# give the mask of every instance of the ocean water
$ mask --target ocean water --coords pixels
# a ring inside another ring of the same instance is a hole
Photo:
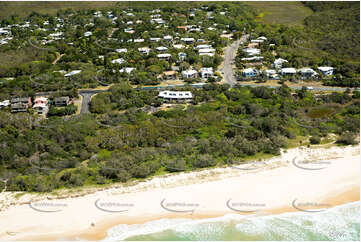
[[[149,241],[154,240],[188,241],[207,240],[281,240],[286,241],[321,240],[354,241],[360,241],[360,202],[355,202],[334,207],[321,212],[312,213],[304,212],[297,212],[266,216],[246,216],[234,214],[229,214],[218,218],[194,220],[188,219],[165,219],[157,220],[137,225],[119,225],[114,227],[109,230],[105,241],[112,240],[126,240],[130,241],[145,240]]]

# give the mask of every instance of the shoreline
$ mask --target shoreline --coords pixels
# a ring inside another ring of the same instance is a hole
[[[277,157],[267,160],[266,164],[255,170],[240,170],[232,168],[216,168],[203,171],[171,175],[161,178],[156,178],[128,188],[114,188],[80,197],[54,200],[47,200],[51,202],[62,202],[70,205],[62,211],[51,213],[40,213],[30,209],[28,205],[11,206],[4,211],[0,213],[0,223],[5,225],[0,228],[0,240],[69,240],[83,239],[90,240],[100,240],[105,238],[109,229],[119,224],[141,224],[147,222],[166,218],[170,219],[175,218],[202,219],[219,217],[229,213],[242,214],[226,206],[227,200],[232,199],[236,202],[245,201],[253,203],[264,203],[260,213],[247,213],[257,216],[263,216],[300,211],[290,205],[296,199],[305,202],[316,202],[322,204],[327,204],[331,207],[360,200],[360,157],[359,146],[339,147],[309,149],[297,148],[288,150]],[[126,213],[108,213],[95,208],[94,203],[98,199],[105,201],[121,201],[135,204]],[[187,213],[173,213],[161,208],[160,202],[163,198],[171,202],[192,202],[199,205],[193,214]],[[313,161],[321,155],[330,165],[324,169],[311,171],[299,169],[293,165],[291,159],[296,156],[301,160]],[[255,207],[247,207],[252,211]]]
[[[106,238],[110,229],[118,225],[123,224],[129,225],[142,224],[153,221],[164,219],[181,219],[204,220],[208,219],[219,218],[228,214],[232,214],[232,212],[226,213],[211,213],[207,213],[195,215],[177,215],[177,214],[158,216],[153,216],[142,218],[135,219],[131,220],[125,220],[115,219],[112,221],[100,221],[97,226],[93,231],[74,232],[70,232],[65,236],[61,233],[54,234],[50,235],[46,235],[29,237],[25,239],[31,241],[53,241],[61,239],[59,240],[68,240],[73,241],[77,240],[96,241],[102,240]],[[332,195],[331,197],[323,200],[322,202],[332,203],[332,207],[328,207],[330,208],[355,202],[360,201],[360,196],[359,187],[355,187],[351,189],[342,193],[337,196]],[[265,210],[262,214],[255,214],[254,216],[260,217],[267,216],[278,215],[288,213],[296,213],[301,211],[296,209],[292,207],[281,207],[269,210]],[[24,238],[16,240],[25,240]],[[241,215],[246,215],[244,214],[237,213]]]

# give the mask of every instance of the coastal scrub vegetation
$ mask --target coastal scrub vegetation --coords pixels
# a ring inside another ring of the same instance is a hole
[[[314,95],[305,88],[292,93],[290,88],[284,85],[277,89],[271,89],[263,87],[237,87],[230,89],[228,85],[210,84],[202,88],[185,87],[181,90],[191,90],[195,97],[192,104],[177,104],[165,110],[161,101],[146,97],[157,91],[137,91],[126,85],[116,85],[107,92],[97,95],[93,99],[91,109],[99,114],[87,114],[65,118],[53,116],[46,120],[40,120],[30,113],[11,114],[2,109],[0,113],[0,177],[8,180],[7,189],[13,191],[31,191],[42,192],[93,184],[108,184],[114,182],[124,182],[134,179],[140,179],[166,172],[174,172],[241,163],[250,157],[262,154],[278,155],[281,148],[286,148],[288,143],[298,137],[311,137],[311,143],[317,143],[331,133],[339,135],[338,143],[353,144],[357,142],[356,137],[359,132],[360,116],[359,91],[318,95]],[[152,102],[160,102],[157,109]]]

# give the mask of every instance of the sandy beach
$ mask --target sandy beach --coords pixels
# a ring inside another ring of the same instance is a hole
[[[298,211],[320,210],[346,203],[360,200],[360,150],[359,146],[340,147],[334,146],[329,148],[311,148],[301,147],[282,151],[280,156],[250,164],[231,167],[207,169],[194,172],[172,174],[147,180],[134,186],[117,186],[112,188],[76,198],[54,199],[40,199],[27,195],[17,199],[11,192],[4,192],[0,194],[0,202],[9,204],[0,213],[0,240],[72,240],[76,239],[99,240],[106,237],[108,229],[118,224],[135,224],[163,218],[188,218],[195,219],[216,217],[231,213],[264,216],[271,214]]]

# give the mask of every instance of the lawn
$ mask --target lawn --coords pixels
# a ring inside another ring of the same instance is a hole
[[[255,8],[258,12],[257,20],[264,23],[269,24],[283,24],[295,26],[296,25],[302,25],[304,19],[308,16],[312,14],[312,10],[310,8],[306,7],[300,2],[280,2],[276,1],[268,2],[253,1],[251,2],[244,2],[245,4]]]

